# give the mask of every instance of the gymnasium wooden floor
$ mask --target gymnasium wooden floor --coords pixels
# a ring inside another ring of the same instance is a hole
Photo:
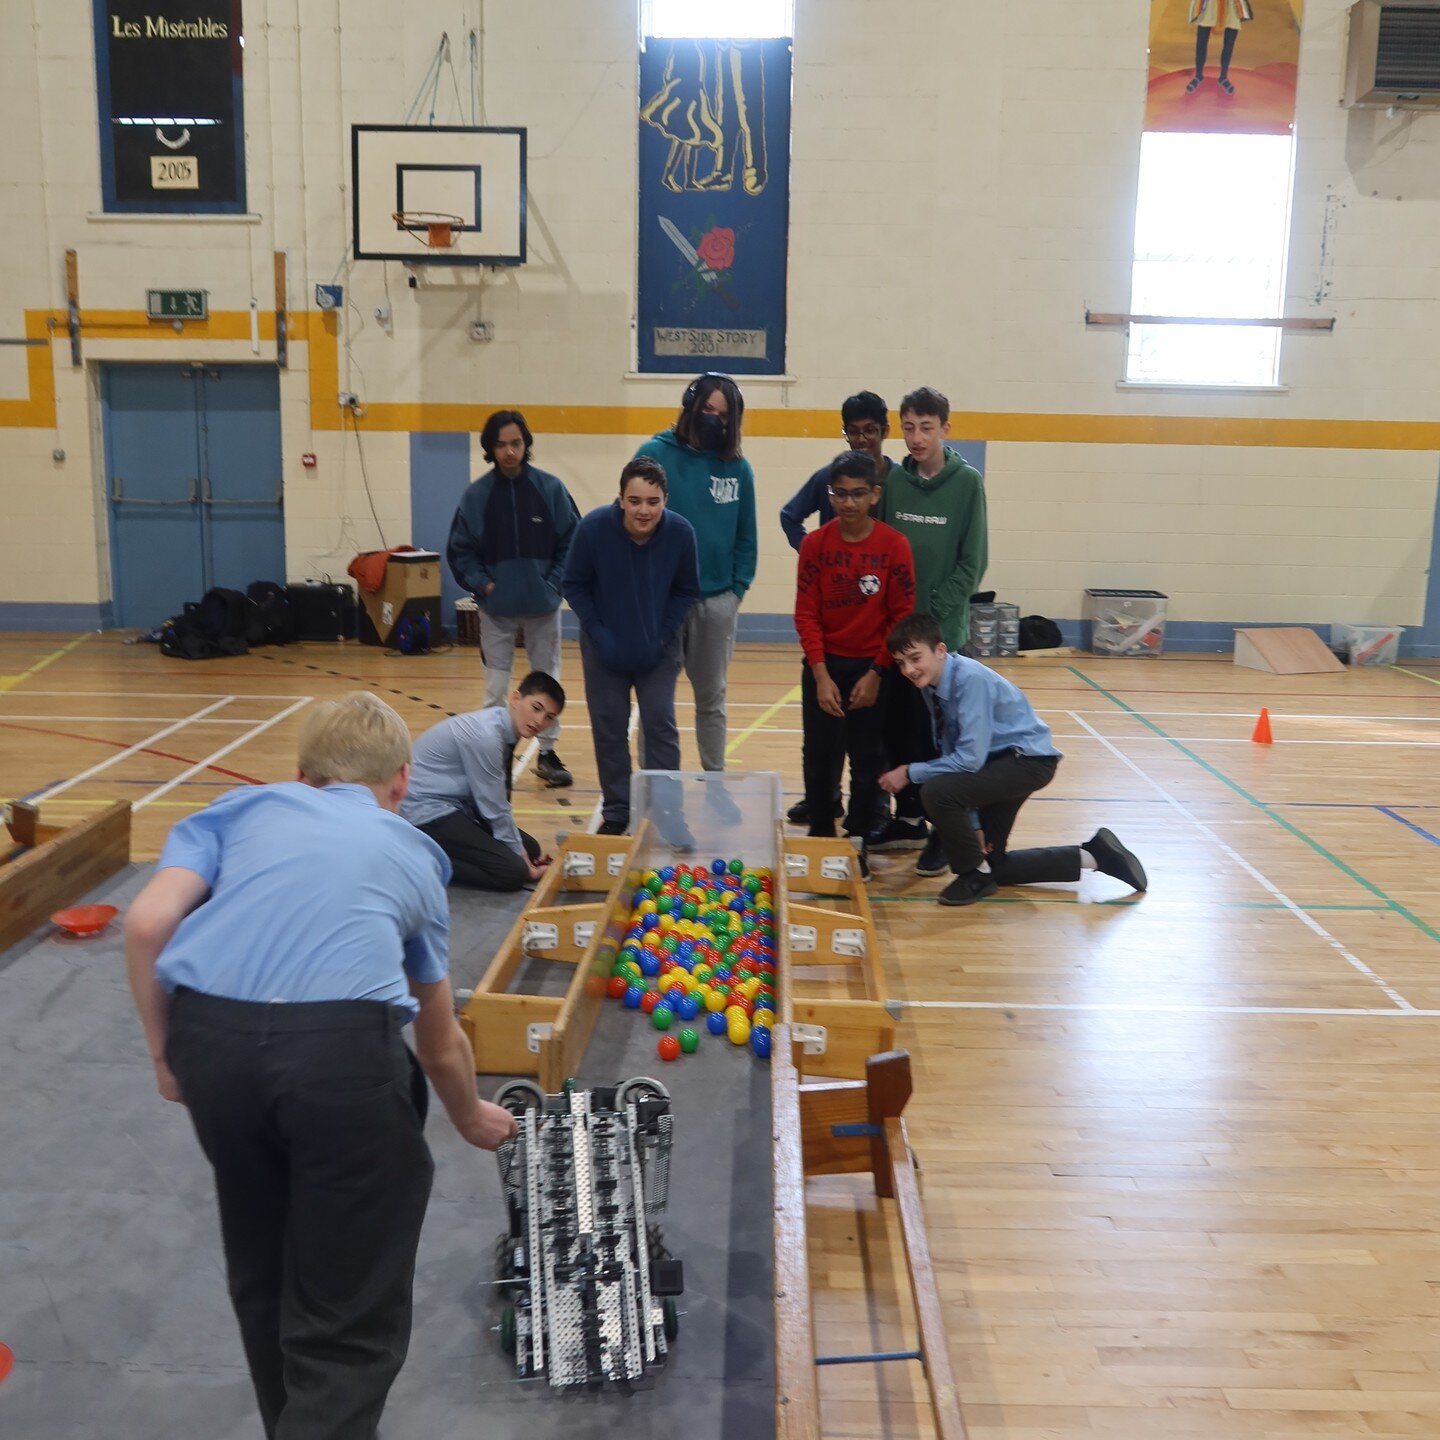
[[[909,1111],[965,1417],[973,1440],[1246,1440],[1440,1436],[1440,694],[1440,669],[1422,666],[1281,678],[1235,669],[1225,657],[1109,662],[1080,658],[1006,663],[1054,730],[1067,757],[1055,785],[1026,808],[1016,843],[1080,840],[1107,823],[1144,858],[1153,888],[1138,899],[1107,879],[1002,896],[962,913],[927,904],[941,883],[915,877],[912,856],[876,857],[872,887],[892,994],[906,1003],[899,1039],[914,1054],[918,1091]],[[107,635],[74,640],[0,635],[0,793],[40,796],[44,819],[63,823],[119,796],[136,805],[136,858],[156,856],[169,825],[233,784],[290,777],[298,715],[308,701],[365,685],[393,702],[416,730],[480,699],[480,674],[473,650],[404,659],[348,645],[262,650],[243,660],[187,664]],[[812,1182],[811,1251],[822,1351],[889,1350],[914,1343],[897,1238],[859,1184]],[[798,658],[787,648],[752,646],[737,651],[731,680],[731,765],[780,771],[794,794],[799,776]],[[851,1366],[821,1372],[827,1436],[929,1434],[923,1387],[912,1368]],[[559,750],[578,778],[572,792],[544,792],[522,754],[515,798],[523,824],[542,839],[587,825],[597,796],[583,704],[576,696]],[[1260,706],[1270,708],[1276,745],[1248,740]]]

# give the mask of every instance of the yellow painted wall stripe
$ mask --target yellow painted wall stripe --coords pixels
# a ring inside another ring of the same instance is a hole
[[[956,411],[951,414],[952,435],[968,440],[1025,443],[1262,447],[1440,452],[1440,422],[1422,421]],[[335,403],[339,385],[338,317],[332,312],[294,312],[289,317],[290,340],[310,344],[311,429],[334,433],[351,426],[373,433],[478,432],[489,413],[505,405],[522,404],[532,427],[549,434],[642,437],[670,425],[677,405],[560,405],[527,403],[520,397],[499,395],[482,402],[456,403],[375,401],[353,422]],[[148,321],[142,311],[83,311],[84,338],[155,341],[244,340],[250,337],[249,311],[214,312],[206,322],[187,323],[181,336],[168,325]],[[0,428],[53,428],[56,416],[53,350],[35,346],[26,353],[30,392],[26,399],[0,399]],[[835,409],[746,408],[746,434],[756,438],[832,440],[837,428]],[[65,342],[64,312],[26,311],[26,338]],[[275,312],[260,313],[260,338],[274,341]]]

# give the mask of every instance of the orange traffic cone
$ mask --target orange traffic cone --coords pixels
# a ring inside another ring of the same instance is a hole
[[[1273,743],[1270,720],[1267,708],[1262,708],[1258,718],[1251,738],[1253,743],[1269,745]]]

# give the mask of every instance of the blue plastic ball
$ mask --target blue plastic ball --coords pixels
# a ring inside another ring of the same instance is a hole
[[[649,931],[654,929],[658,924],[658,913],[647,913],[642,918],[641,924],[644,931]]]
[[[771,1054],[771,1035],[768,1027],[758,1026],[751,1030],[750,1037],[750,1045],[757,1058],[768,1059]]]
[[[640,1008],[642,996],[646,993],[643,987],[636,985],[629,985],[623,997],[624,1008],[636,1009]]]
[[[692,994],[685,994],[678,1003],[678,1011],[683,1019],[688,1020],[695,1019],[701,1009],[701,1003],[698,997]]]
[[[711,862],[710,870],[716,876],[724,876],[727,872],[727,864],[723,859],[717,858]]]
[[[658,874],[663,883],[667,883],[675,878],[675,871],[673,866],[665,866],[659,870]]]
[[[653,978],[660,973],[660,961],[654,951],[648,950],[642,953],[639,962],[641,972],[647,977]]]
[[[723,1012],[708,1012],[706,1020],[707,1030],[713,1035],[719,1036],[727,1033],[728,1023]]]

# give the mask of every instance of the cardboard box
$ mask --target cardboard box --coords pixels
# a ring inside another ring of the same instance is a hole
[[[415,551],[390,556],[386,566],[385,579],[379,590],[372,592],[360,591],[362,613],[357,636],[362,643],[409,650],[428,648],[441,640],[441,557],[437,552]],[[423,636],[424,644],[402,643]]]

